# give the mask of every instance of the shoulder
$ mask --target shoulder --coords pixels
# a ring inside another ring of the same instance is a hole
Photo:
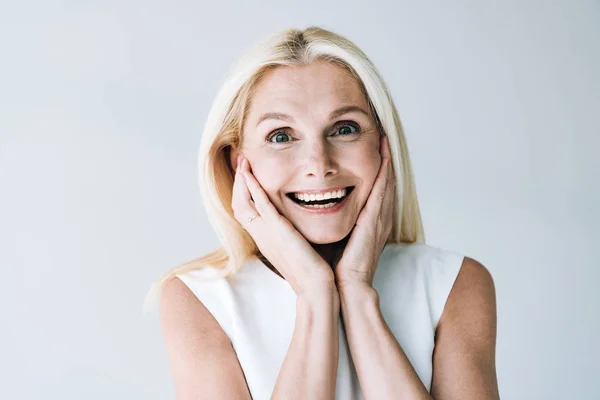
[[[389,271],[408,271],[415,276],[422,276],[428,292],[431,297],[432,307],[436,308],[434,320],[439,330],[448,324],[467,315],[484,314],[489,317],[495,317],[495,285],[491,273],[483,264],[474,259],[452,251],[422,243],[393,243],[387,245],[382,254],[383,263]],[[394,268],[400,264],[403,268]]]
[[[441,330],[445,324],[451,324],[455,321],[467,318],[483,321],[492,322],[493,319],[495,326],[496,310],[496,297],[495,284],[492,276],[488,269],[480,262],[472,258],[465,256],[453,286],[448,297],[444,310],[439,323]]]
[[[495,365],[495,354],[497,325],[495,285],[491,274],[485,266],[473,258],[464,257],[461,267],[449,295],[437,328],[433,361],[434,369],[432,391],[442,398],[460,396],[472,398],[498,399],[498,392]]]
[[[160,294],[159,307],[161,315],[162,316],[164,312],[168,313],[172,311],[174,306],[180,306],[187,303],[193,303],[193,300],[197,301],[195,296],[187,285],[178,277],[173,277],[164,284]]]
[[[170,335],[174,335],[183,330],[188,330],[191,334],[196,335],[202,332],[208,333],[204,338],[212,338],[217,341],[230,342],[227,336],[211,313],[186,284],[178,277],[172,277],[164,286],[160,295],[159,306],[160,320],[161,328],[166,340]]]
[[[434,308],[433,319],[436,325],[440,317],[444,305],[458,274],[465,257],[459,253],[423,243],[395,243],[386,245],[381,257],[383,268],[388,273],[400,274],[403,279],[414,279],[425,285],[428,297]]]
[[[175,276],[165,284],[159,298],[160,323],[169,361],[172,378],[177,398],[216,398],[223,396],[230,398],[250,398],[249,392],[241,366],[229,338],[211,313],[189,288],[186,284]]]

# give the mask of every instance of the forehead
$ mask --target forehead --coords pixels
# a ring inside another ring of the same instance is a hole
[[[333,109],[343,105],[356,105],[368,110],[368,103],[356,78],[348,71],[342,67],[329,62],[319,62],[306,66],[288,66],[278,67],[268,72],[257,85],[254,90],[249,115],[249,120],[255,119],[264,112],[279,111],[283,112],[312,113],[320,111],[327,114]]]

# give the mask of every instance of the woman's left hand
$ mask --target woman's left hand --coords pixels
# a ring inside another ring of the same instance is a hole
[[[365,205],[361,211],[342,255],[334,270],[337,286],[342,287],[346,285],[365,285],[372,286],[373,280],[380,255],[392,230],[392,221],[395,192],[395,177],[391,161],[388,139],[386,135],[382,135],[380,146],[380,151],[382,159],[379,171]]]

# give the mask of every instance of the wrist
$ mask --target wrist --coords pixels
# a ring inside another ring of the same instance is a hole
[[[356,299],[360,301],[366,301],[373,300],[378,301],[379,297],[377,290],[370,284],[363,281],[346,280],[344,281],[338,281],[337,286],[340,297]]]
[[[340,303],[339,293],[334,281],[330,283],[325,283],[316,285],[312,285],[308,288],[303,289],[297,293],[297,304],[299,306],[317,309],[322,309],[326,306],[329,305],[339,310]]]
[[[363,266],[351,268],[341,268],[337,266],[334,271],[334,277],[336,285],[338,288],[365,288],[372,287],[372,283],[374,278],[374,270]]]
[[[370,321],[378,321],[381,316],[380,303],[379,295],[376,289],[371,286],[364,283],[357,283],[353,282],[352,284],[346,283],[339,288],[340,304],[340,309],[344,322],[350,326],[354,326],[357,320]]]

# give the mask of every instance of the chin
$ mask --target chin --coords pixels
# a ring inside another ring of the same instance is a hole
[[[344,239],[350,232],[352,227],[348,227],[348,229],[339,229],[343,227],[339,227],[336,229],[324,229],[321,227],[315,226],[311,229],[305,230],[303,229],[299,231],[306,239],[308,241],[313,244],[329,244],[338,242]]]

